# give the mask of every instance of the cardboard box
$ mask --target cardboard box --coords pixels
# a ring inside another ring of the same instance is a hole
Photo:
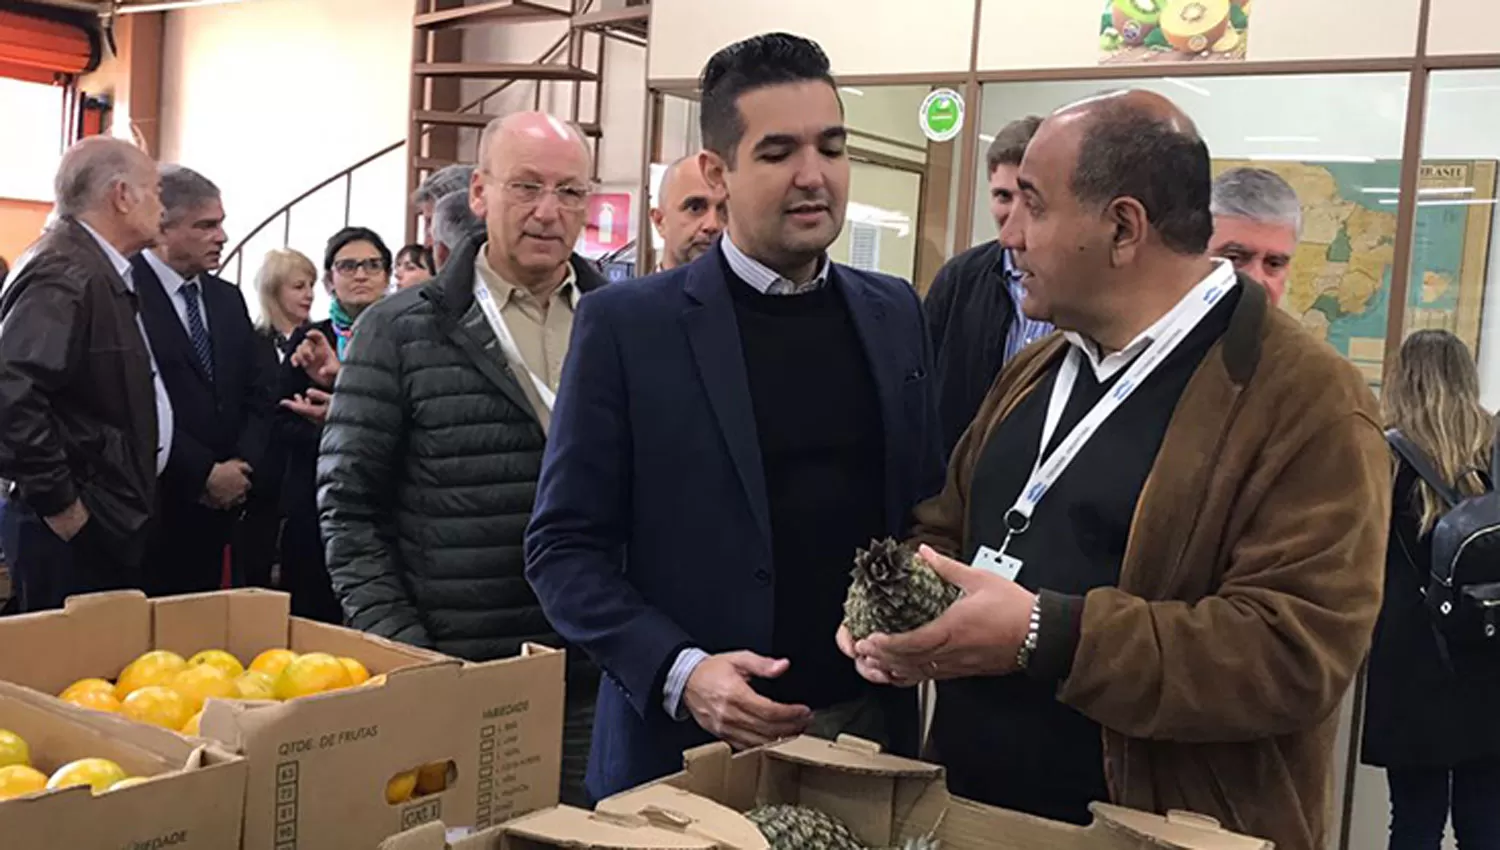
[[[619,817],[562,806],[520,817],[505,824],[463,837],[455,836],[440,823],[425,825],[385,840],[378,850],[541,850],[553,848],[588,848],[592,850],[723,850],[723,846],[710,838],[685,831],[677,825],[656,822],[646,816]]]
[[[0,845],[7,848],[87,850],[156,850],[223,850],[240,846],[247,762],[217,747],[113,716],[84,710],[13,685],[0,683],[0,727],[16,732],[30,744],[33,766],[47,775],[73,760],[92,757],[109,758],[131,775],[156,777],[144,784],[95,796],[84,786],[0,802]]]
[[[943,850],[1141,850],[1145,848],[1177,848],[1181,850],[1270,850],[1272,843],[1227,832],[1210,819],[1180,812],[1166,817],[1095,803],[1095,823],[1087,827],[1058,823],[949,796],[940,766],[881,754],[873,744],[844,736],[835,742],[803,737],[732,756],[726,744],[713,744],[686,752],[684,772],[599,802],[599,811],[616,815],[657,813],[686,822],[688,832],[712,836],[734,850],[765,850],[767,844],[739,814],[760,805],[781,803],[805,805],[838,817],[870,848],[890,847],[911,838],[935,836]]]
[[[131,590],[70,598],[64,609],[0,619],[0,646],[38,646],[38,653],[0,653],[0,677],[52,695],[81,677],[117,675],[129,661],[154,648],[188,655],[207,648],[225,649],[246,663],[265,649],[278,647],[356,657],[374,673],[387,675],[385,685],[347,689],[281,703],[209,700],[199,731],[249,759],[244,835],[246,850],[322,850],[337,847],[372,847],[387,836],[431,820],[480,829],[558,803],[564,689],[564,652],[531,645],[519,657],[476,665],[350,630],[289,616],[289,597],[282,593],[251,589],[153,599]],[[456,772],[446,790],[393,805],[386,801],[386,782],[403,771],[450,759]]]

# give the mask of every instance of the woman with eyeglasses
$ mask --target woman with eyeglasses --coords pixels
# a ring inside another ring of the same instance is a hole
[[[1423,596],[1433,574],[1432,537],[1435,526],[1451,507],[1405,460],[1397,463],[1383,605],[1371,646],[1362,751],[1364,764],[1386,769],[1391,803],[1389,850],[1439,850],[1450,817],[1460,850],[1500,848],[1500,648],[1443,640]],[[1477,369],[1471,352],[1459,338],[1445,330],[1421,330],[1406,339],[1381,394],[1388,427],[1400,431],[1433,468],[1433,473],[1465,499],[1491,491],[1495,483],[1488,480],[1497,421],[1481,404]]]

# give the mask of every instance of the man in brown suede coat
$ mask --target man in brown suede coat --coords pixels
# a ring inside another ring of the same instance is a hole
[[[1374,399],[1356,370],[1206,251],[1211,232],[1209,154],[1189,120],[1166,99],[1142,91],[1095,97],[1054,113],[1035,136],[1019,172],[1022,201],[1000,236],[1026,275],[1025,312],[1064,331],[1028,349],[1003,371],[953,455],[944,491],[916,510],[923,557],[966,594],[936,621],[907,634],[838,639],[865,677],[877,682],[940,681],[930,755],[946,765],[954,793],[1048,817],[1085,822],[1093,799],[1159,812],[1181,808],[1216,817],[1229,829],[1273,840],[1280,850],[1321,850],[1325,840],[1338,705],[1366,653],[1380,600],[1390,501],[1390,466]]]

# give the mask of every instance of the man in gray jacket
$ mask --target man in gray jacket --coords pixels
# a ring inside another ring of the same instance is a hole
[[[474,661],[513,656],[527,640],[562,647],[524,576],[523,536],[532,509],[546,433],[577,300],[605,282],[586,261],[571,253],[585,220],[591,167],[589,152],[578,130],[544,113],[518,113],[495,121],[485,130],[470,194],[472,209],[485,220],[486,235],[460,242],[435,282],[391,295],[361,315],[337,380],[319,457],[320,516],[331,581],[351,627]],[[599,673],[582,653],[570,653],[563,775],[563,801],[586,804],[581,787]]]

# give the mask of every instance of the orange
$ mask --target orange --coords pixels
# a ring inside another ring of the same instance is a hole
[[[106,680],[101,678],[87,678],[76,681],[59,694],[59,698],[72,703],[71,696],[84,691],[101,691],[114,694],[115,685]]]
[[[46,790],[48,777],[30,766],[18,764],[0,767],[0,801]]]
[[[103,792],[127,776],[120,766],[112,761],[100,758],[83,758],[70,763],[58,769],[45,784],[46,790],[53,790],[80,785],[91,786],[95,794]]]
[[[191,712],[195,713],[201,711],[207,698],[229,699],[235,697],[237,692],[233,678],[218,667],[205,664],[190,666],[172,678],[169,686],[187,700]]]
[[[418,770],[409,770],[394,775],[388,782],[386,788],[386,800],[393,805],[405,802],[411,798],[418,780]]]
[[[353,685],[357,686],[361,685],[370,679],[371,675],[367,668],[359,661],[351,657],[339,657],[338,659],[348,672]]]
[[[275,694],[278,699],[284,700],[321,693],[352,686],[348,669],[333,655],[315,652],[300,656],[285,667],[277,678],[275,685]]]
[[[416,792],[419,796],[442,792],[447,788],[449,776],[449,762],[439,762],[429,763],[418,769],[416,785]]]
[[[188,700],[175,690],[162,686],[148,686],[131,693],[121,704],[120,713],[133,720],[163,727],[175,731],[180,730],[193,715]]]
[[[112,690],[107,691],[95,689],[83,689],[64,696],[64,701],[84,708],[111,713],[119,713],[121,704]]]
[[[134,776],[119,780],[110,786],[108,790],[112,792],[143,784],[149,781],[153,777],[145,776]]]
[[[181,734],[196,737],[200,735],[200,725],[203,712],[199,709],[180,730]]]
[[[288,649],[273,648],[261,652],[251,663],[249,669],[265,673],[273,678],[279,675],[288,664],[298,656]]]
[[[236,698],[246,700],[274,700],[274,678],[268,674],[255,670],[248,670],[235,680]]]
[[[188,666],[208,665],[220,669],[232,679],[243,673],[245,668],[235,656],[223,650],[211,649],[200,651],[187,660]]]
[[[144,687],[158,685],[167,685],[174,676],[187,667],[186,661],[176,653],[158,650],[146,653],[135,660],[122,671],[115,687],[115,697],[123,702],[130,693]]]
[[[5,729],[0,729],[0,768],[15,765],[30,766],[30,758],[29,745],[20,735]]]

